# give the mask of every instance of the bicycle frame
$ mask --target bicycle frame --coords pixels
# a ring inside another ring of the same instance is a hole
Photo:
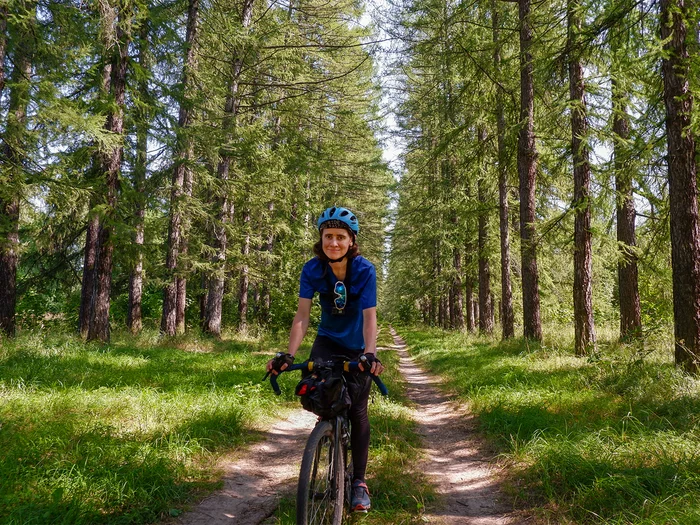
[[[303,453],[297,490],[297,525],[341,525],[346,505],[349,509],[352,479],[351,465],[347,462],[350,437],[350,423],[347,409],[334,417],[319,419],[308,439]],[[315,366],[313,360],[288,367],[285,372],[303,369],[313,371]],[[362,373],[357,362],[342,362],[342,370]],[[370,375],[384,396],[389,392],[379,377]],[[277,383],[277,376],[273,374],[269,378],[274,391],[279,395],[281,391]],[[324,362],[316,367],[332,367],[336,370],[337,365],[331,362]]]

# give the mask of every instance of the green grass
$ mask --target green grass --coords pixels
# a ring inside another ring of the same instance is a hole
[[[371,436],[367,481],[372,497],[372,512],[352,515],[349,523],[371,525],[404,525],[424,523],[422,518],[425,507],[435,500],[435,492],[416,466],[421,454],[419,439],[415,435],[416,425],[404,394],[405,386],[399,373],[397,353],[384,349],[379,355],[386,369],[382,377],[390,392],[389,400],[382,398],[374,386],[369,409],[370,414]],[[276,517],[270,522],[282,525],[295,525],[295,502],[292,497],[281,501]],[[380,331],[378,342],[381,347],[393,343],[387,329]],[[302,451],[298,453],[300,459]]]
[[[543,346],[526,344],[522,339],[501,344],[493,339],[429,330],[404,329],[400,331],[414,354],[425,368],[446,378],[444,382],[477,416],[487,438],[495,442],[511,465],[509,485],[513,498],[525,507],[539,507],[542,521],[554,523],[639,524],[700,524],[700,382],[681,373],[673,364],[670,342],[647,340],[646,345],[626,346],[614,343],[614,332],[599,331],[600,352],[584,359],[572,356],[572,334],[565,328],[546,337]]]
[[[217,465],[239,447],[265,436],[257,429],[298,404],[293,392],[298,377],[288,373],[279,378],[284,395],[277,399],[266,384],[260,383],[265,360],[284,343],[236,336],[220,341],[191,337],[161,341],[154,332],[135,338],[117,333],[111,345],[86,344],[71,335],[33,333],[0,344],[0,524],[148,524],[178,513],[221,484]],[[425,368],[446,378],[443,383],[476,413],[484,435],[499,448],[509,467],[508,492],[521,507],[537,509],[542,522],[613,524],[700,524],[700,383],[674,368],[669,341],[648,339],[645,345],[626,346],[613,343],[614,334],[599,330],[600,352],[584,359],[572,356],[572,334],[565,329],[548,336],[541,347],[516,340],[501,344],[496,340],[430,330],[402,329],[401,334]],[[370,408],[372,435],[368,476],[374,510],[366,516],[354,516],[351,522],[382,525],[419,523],[436,496],[416,465],[420,450],[398,370],[398,357],[389,350],[380,355],[388,370],[383,377],[392,392],[389,401],[376,397]],[[275,520],[281,524],[294,523],[294,501],[283,500]],[[390,344],[388,330],[380,332],[380,344]],[[299,359],[309,352],[305,344]]]
[[[257,340],[235,340],[221,341],[186,339],[160,342],[154,333],[137,339],[117,334],[110,345],[85,344],[73,336],[26,334],[14,341],[0,340],[0,524],[113,524],[150,523],[168,515],[177,515],[188,502],[220,485],[216,465],[220,458],[240,446],[261,437],[255,427],[280,407],[267,385],[260,384],[267,356],[258,351],[268,344]]]

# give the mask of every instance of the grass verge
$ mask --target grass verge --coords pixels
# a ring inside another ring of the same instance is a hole
[[[542,521],[552,523],[636,524],[700,524],[700,382],[683,374],[672,364],[672,350],[668,344],[650,342],[629,347],[612,342],[614,334],[599,333],[599,352],[586,358],[574,357],[564,330],[545,338],[544,345],[532,346],[521,340],[500,343],[495,340],[433,330],[399,329],[422,366],[444,378],[444,382],[478,417],[482,429],[512,463],[509,485],[513,498],[528,507],[540,507]]]
[[[279,407],[267,385],[260,384],[268,354],[258,351],[268,344],[258,339],[221,341],[188,339],[160,340],[155,333],[136,338],[117,334],[110,345],[86,344],[71,335],[24,334],[14,341],[0,341],[0,523],[4,525],[55,524],[113,524],[150,523],[169,515],[177,515],[194,498],[219,486],[217,465],[221,458],[245,443],[260,438],[254,427]]]

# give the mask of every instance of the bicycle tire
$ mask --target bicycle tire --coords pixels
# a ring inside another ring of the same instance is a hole
[[[344,461],[340,446],[336,446],[335,431],[331,421],[320,421],[311,433],[306,444],[302,459],[297,491],[297,525],[340,525],[343,517],[344,489],[344,478],[345,474]]]

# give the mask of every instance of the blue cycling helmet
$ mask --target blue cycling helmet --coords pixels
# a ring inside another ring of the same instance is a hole
[[[329,207],[321,213],[317,222],[317,227],[320,232],[324,224],[326,228],[333,227],[339,227],[349,229],[353,234],[357,235],[359,232],[359,223],[354,213],[347,209],[342,207]]]

